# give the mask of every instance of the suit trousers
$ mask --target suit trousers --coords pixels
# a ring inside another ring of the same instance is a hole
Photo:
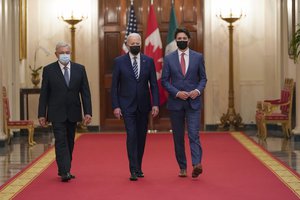
[[[190,148],[191,151],[192,163],[193,166],[201,163],[202,157],[202,148],[200,142],[199,136],[200,126],[200,110],[195,110],[190,107],[188,100],[184,102],[183,109],[179,110],[170,110],[170,115],[172,127],[173,137],[175,149],[175,153],[177,161],[179,165],[180,169],[187,169],[187,164],[185,150],[185,124],[187,124],[188,135]]]
[[[55,140],[55,146],[56,160],[58,168],[58,172],[62,174],[66,174],[66,173],[70,172],[71,167],[72,155],[74,147],[74,143],[76,126],[77,122],[71,122],[67,120],[68,121],[62,122],[52,122],[53,129]]]
[[[147,132],[148,118],[149,112],[142,112],[138,109],[134,112],[124,112],[123,115],[127,136],[126,142],[128,158],[129,160],[129,168],[131,173],[139,171],[142,169],[142,162],[144,151]]]

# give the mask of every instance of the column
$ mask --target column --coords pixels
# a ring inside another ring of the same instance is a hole
[[[300,135],[300,102],[299,104],[300,96],[300,64],[298,63],[296,67],[296,81],[295,79],[296,83],[295,85],[296,87],[296,104],[295,102],[296,108],[296,125],[294,129],[293,128],[292,133],[296,135]]]

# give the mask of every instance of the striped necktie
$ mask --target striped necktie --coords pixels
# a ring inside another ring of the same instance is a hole
[[[136,79],[140,78],[139,77],[138,71],[138,67],[137,60],[136,61],[137,57],[132,57],[134,58],[133,65],[133,69],[135,76]]]

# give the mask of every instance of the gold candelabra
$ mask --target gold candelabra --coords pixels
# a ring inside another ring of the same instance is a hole
[[[72,14],[70,18],[66,18],[62,16],[61,16],[58,18],[70,25],[70,28],[69,26],[71,33],[71,42],[72,50],[71,59],[74,63],[75,61],[76,54],[75,51],[76,53],[75,38],[75,33],[76,29],[75,25],[79,23],[80,22],[86,18],[84,17],[83,16],[77,19],[78,18],[75,18],[73,14]]]
[[[72,50],[71,57],[71,61],[75,62],[76,60],[76,54],[75,37],[75,33],[76,29],[75,25],[79,23],[83,20],[87,18],[87,17],[82,16],[79,18],[75,18],[72,10],[72,14],[70,18],[66,18],[62,16],[61,16],[58,18],[70,25],[71,35],[71,44]],[[88,130],[86,125],[85,125],[83,121],[77,125],[78,131],[84,132]]]
[[[235,130],[237,129],[235,128],[241,127],[243,126],[242,121],[240,114],[237,114],[235,110],[234,103],[234,81],[233,60],[233,23],[239,20],[242,16],[242,14],[238,17],[234,17],[231,12],[229,16],[230,17],[224,17],[220,14],[220,18],[230,24],[228,25],[229,33],[229,87],[228,102],[228,106],[227,113],[222,115],[221,119],[220,117],[221,124],[219,125],[219,129],[225,129],[229,128],[230,131]]]

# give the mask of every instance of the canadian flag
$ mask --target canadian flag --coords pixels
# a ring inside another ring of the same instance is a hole
[[[147,27],[145,43],[144,54],[149,56],[153,58],[155,64],[156,72],[158,83],[160,99],[160,105],[163,105],[167,100],[167,95],[164,89],[162,88],[161,81],[162,68],[163,58],[162,43],[158,26],[154,10],[153,8],[153,4],[151,2],[147,23]]]

